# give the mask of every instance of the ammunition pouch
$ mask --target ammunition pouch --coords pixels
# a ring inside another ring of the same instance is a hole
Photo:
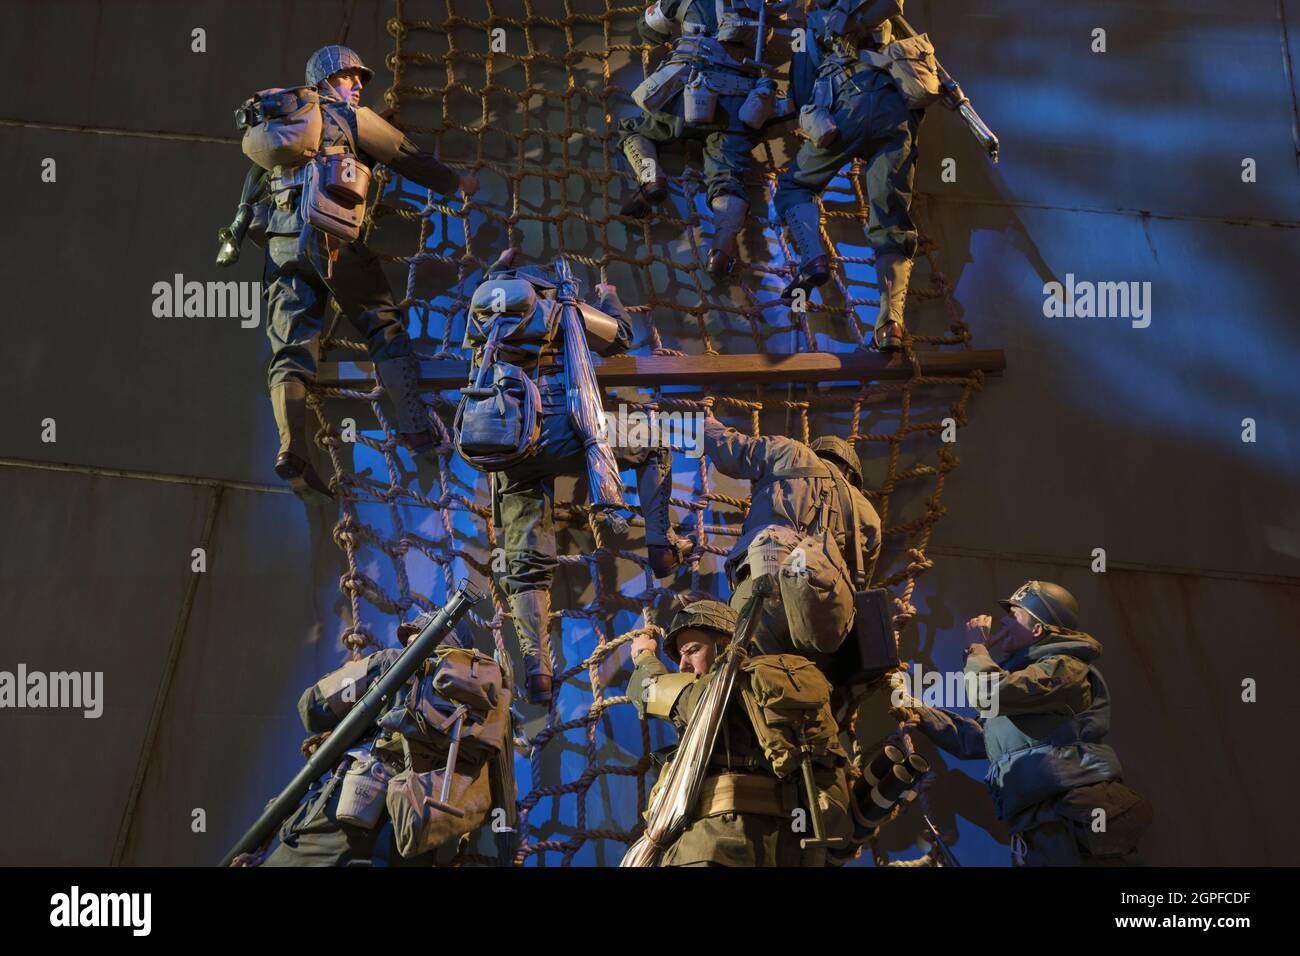
[[[324,155],[319,161],[323,166],[321,183],[324,189],[331,199],[342,206],[350,208],[366,202],[371,178],[370,168],[359,162],[355,156],[347,153]]]
[[[834,95],[833,83],[830,76],[819,76],[814,85],[812,102],[801,107],[799,118],[800,127],[815,148],[824,148],[830,145],[838,136],[839,131],[831,112]]]
[[[925,33],[913,37],[895,40],[884,47],[883,52],[863,51],[862,57],[874,67],[889,73],[910,110],[923,110],[943,97],[933,45]]]
[[[805,657],[789,654],[749,656],[741,662],[738,683],[742,702],[771,772],[782,779],[798,769],[804,748],[808,749],[815,763],[828,767],[837,766],[847,759],[830,706],[831,686],[817,666]]]
[[[277,166],[298,165],[315,156],[319,148],[323,130],[323,121],[318,92],[310,87],[264,89],[248,99],[236,111],[236,126],[243,131],[241,149],[250,160],[264,169],[272,170]]]
[[[632,99],[641,109],[651,113],[661,111],[685,86],[692,67],[687,63],[670,61],[644,79],[632,92]]]
[[[359,238],[365,211],[365,193],[357,198],[355,187],[359,177],[364,177],[365,187],[369,186],[370,170],[340,147],[331,147],[310,163],[306,171],[301,208],[304,222],[340,240],[351,242]],[[346,201],[340,201],[339,196],[343,196]]]

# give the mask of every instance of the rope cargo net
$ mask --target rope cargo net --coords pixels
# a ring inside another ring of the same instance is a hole
[[[488,266],[508,244],[520,247],[516,265],[567,257],[587,293],[597,279],[615,283],[635,325],[634,353],[668,355],[857,350],[868,344],[879,299],[867,236],[868,202],[858,163],[842,172],[823,195],[822,237],[834,260],[833,277],[796,315],[777,296],[798,263],[771,205],[778,173],[798,145],[790,126],[769,130],[749,173],[750,210],[735,274],[716,284],[703,269],[711,228],[696,144],[664,146],[659,153],[672,195],[648,223],[620,218],[616,210],[635,183],[613,144],[618,121],[637,112],[629,94],[661,56],[635,33],[642,5],[615,6],[607,0],[432,0],[398,3],[387,29],[394,39],[386,101],[409,136],[459,170],[475,172],[483,187],[468,201],[439,197],[378,171],[379,197],[366,222],[377,255],[408,270],[402,305],[418,352],[440,358],[469,359],[461,345],[469,297]],[[746,485],[716,474],[707,460],[674,454],[672,522],[695,546],[676,578],[660,584],[649,572],[636,518],[628,535],[613,537],[560,478],[555,497],[559,568],[553,581],[551,634],[559,692],[549,710],[516,700],[517,865],[616,865],[641,830],[652,751],[673,741],[671,729],[641,721],[623,689],[630,670],[628,642],[667,620],[671,598],[683,592],[730,597],[721,562],[736,540],[748,503]],[[340,513],[332,535],[344,558],[338,613],[346,622],[340,639],[353,658],[394,643],[396,621],[417,609],[436,609],[465,575],[491,596],[468,615],[480,649],[490,640],[523,671],[514,643],[502,636],[509,614],[485,477],[457,458],[451,442],[456,392],[424,394],[439,443],[436,466],[416,466],[396,436],[378,385],[368,390],[315,386],[310,402],[321,424],[317,440],[331,459]],[[749,434],[842,435],[862,452],[866,489],[884,524],[884,548],[872,585],[893,590],[898,628],[914,618],[913,589],[932,562],[926,554],[947,477],[960,461],[941,436],[947,418],[960,427],[984,373],[925,377],[912,350],[971,349],[971,337],[925,235],[925,196],[913,206],[923,235],[907,305],[911,378],[884,382],[604,389],[608,407],[701,412],[708,403],[721,420]],[[462,843],[453,863],[496,865],[488,826]],[[335,338],[332,327],[321,340],[322,358],[365,361],[364,344]],[[340,423],[360,402],[371,409],[375,424],[344,442]],[[398,241],[415,243],[409,256],[383,252]],[[541,15],[542,6],[564,9],[562,18]]]

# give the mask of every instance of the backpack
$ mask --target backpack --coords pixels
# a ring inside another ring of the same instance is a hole
[[[832,654],[841,646],[854,621],[854,586],[842,551],[830,526],[830,490],[825,490],[818,508],[818,515],[810,529],[797,530],[781,525],[772,525],[756,536],[749,549],[750,577],[755,578],[765,573],[774,573],[788,626],[790,643],[799,651],[815,654]],[[826,477],[833,474],[827,465],[805,472],[804,477]],[[854,544],[857,538],[850,536],[848,542]],[[845,515],[846,526],[852,518]]]
[[[313,87],[272,88],[260,91],[245,101],[236,111],[236,125],[243,133],[241,144],[242,152],[253,162],[269,172],[279,166],[297,166],[314,157],[319,150],[323,131],[323,120],[318,93]]]
[[[892,77],[908,108],[912,110],[923,110],[943,97],[933,45],[925,33],[916,36],[895,40],[885,46],[883,52],[863,51],[864,58],[875,67],[886,71]]]
[[[748,656],[741,663],[738,683],[741,699],[771,772],[782,778],[799,769],[803,745],[807,745],[815,762],[824,766],[837,764],[847,759],[830,706],[831,686],[819,668],[805,657],[789,654]]]

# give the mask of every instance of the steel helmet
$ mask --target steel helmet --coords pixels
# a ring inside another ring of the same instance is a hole
[[[860,489],[863,487],[863,476],[859,459],[849,442],[837,436],[823,436],[812,441],[809,447],[820,457],[832,459],[841,465],[851,483]]]
[[[318,49],[309,59],[306,66],[306,81],[309,86],[316,87],[323,81],[336,73],[348,70],[356,70],[362,74],[364,82],[369,83],[373,76],[373,71],[365,66],[359,54],[347,47],[339,45],[330,45]]]
[[[683,631],[692,628],[711,630],[720,633],[729,639],[734,635],[737,624],[737,613],[727,604],[718,600],[707,599],[691,602],[676,612],[673,618],[665,640],[665,650],[672,659],[678,656],[676,635]]]
[[[1076,600],[1065,588],[1052,583],[1032,580],[1026,582],[1007,599],[998,603],[1007,611],[1016,606],[1021,607],[1028,612],[1033,619],[1043,624],[1069,630],[1077,630],[1079,610]]]

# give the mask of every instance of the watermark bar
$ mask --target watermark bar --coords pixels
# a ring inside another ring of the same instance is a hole
[[[905,380],[914,377],[914,367],[899,354],[809,352],[792,354],[693,355],[683,356],[617,356],[601,360],[593,358],[598,384],[610,387],[636,385],[750,384],[760,382],[808,382]],[[1003,350],[915,351],[922,376],[959,376],[976,372],[1001,373],[1006,365]],[[320,362],[316,382],[319,386],[367,389],[373,381],[373,368],[370,362]],[[458,359],[421,360],[420,387],[441,390],[464,387],[468,379],[469,363]]]

